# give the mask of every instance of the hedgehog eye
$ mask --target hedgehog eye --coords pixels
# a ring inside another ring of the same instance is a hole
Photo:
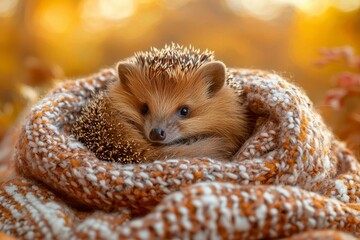
[[[181,107],[179,111],[180,116],[185,117],[187,117],[190,113],[190,111],[188,107],[184,106],[185,107]]]
[[[149,109],[148,105],[145,103],[144,103],[141,108],[141,112],[144,116],[145,115],[148,113]]]

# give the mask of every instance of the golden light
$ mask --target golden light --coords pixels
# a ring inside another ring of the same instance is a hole
[[[318,1],[311,0],[307,0],[297,1],[294,0],[290,2],[297,8],[308,15],[313,16],[319,15],[323,13],[328,9],[330,5],[330,1],[326,0]]]
[[[230,9],[239,14],[248,14],[254,17],[264,20],[270,20],[281,16],[283,10],[287,7],[291,7],[299,10],[310,16],[314,16],[319,15],[323,13],[331,7],[333,7],[345,12],[352,11],[356,10],[360,8],[360,0],[269,0],[265,1],[261,0],[226,0],[227,3]]]
[[[122,1],[114,0],[88,0],[84,2],[83,13],[84,17],[89,18],[101,18],[111,20],[120,20],[126,18],[130,16],[134,13],[135,8],[135,4],[134,0],[120,0]]]
[[[70,14],[71,12],[71,6],[63,3],[54,1],[55,2],[50,2],[44,7],[39,9],[39,12],[35,20],[37,25],[39,25],[41,29],[46,31],[47,33],[51,33],[56,34],[65,32],[71,25],[72,18]]]
[[[11,15],[14,11],[18,3],[18,0],[1,0],[0,3],[0,17],[6,17]]]
[[[319,15],[326,11],[328,8],[333,7],[345,12],[353,11],[359,9],[360,5],[360,0],[324,0],[320,1],[308,0],[303,0],[299,1],[295,0],[289,0],[290,3],[301,10],[302,11],[310,15]]]
[[[105,30],[106,28],[110,27],[114,24],[118,25],[122,23],[121,19],[123,20],[133,15],[135,11],[135,0],[120,0],[122,1],[114,0],[85,0],[82,5],[81,16],[83,22],[83,26],[86,30],[93,31]]]
[[[336,2],[336,6],[341,10],[346,12],[353,11],[359,9],[360,5],[360,0],[337,0]]]
[[[105,18],[117,20],[125,18],[131,16],[134,11],[135,7],[134,1],[132,0],[124,0],[120,1],[116,0],[105,0],[107,1],[101,0],[103,1],[99,1],[99,14]]]
[[[250,1],[246,0],[227,0],[227,3],[231,9],[240,14],[245,13],[261,19],[264,20],[270,20],[275,18],[279,16],[283,7],[282,1],[276,0],[270,0],[266,1],[260,0],[254,0]]]
[[[190,0],[164,0],[165,6],[168,8],[172,9],[176,9],[180,8],[185,5],[189,3]]]

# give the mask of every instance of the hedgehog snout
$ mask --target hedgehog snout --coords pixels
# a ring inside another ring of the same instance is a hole
[[[166,131],[161,128],[154,128],[150,131],[149,136],[150,140],[158,142],[163,141],[165,140],[166,136]]]

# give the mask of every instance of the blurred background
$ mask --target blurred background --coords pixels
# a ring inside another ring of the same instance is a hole
[[[173,42],[185,45],[191,44],[197,48],[213,50],[217,59],[224,61],[227,66],[264,69],[277,72],[304,88],[329,125],[339,137],[349,142],[355,151],[360,150],[360,79],[359,75],[360,61],[356,55],[360,47],[360,0],[167,0],[64,0],[60,1],[38,0],[25,1],[19,0],[0,0],[0,141],[11,128],[13,124],[24,109],[35,101],[48,90],[55,79],[72,79],[93,73],[102,68],[111,66],[120,59],[130,56],[136,51],[147,50],[152,46],[160,48],[165,44]]]

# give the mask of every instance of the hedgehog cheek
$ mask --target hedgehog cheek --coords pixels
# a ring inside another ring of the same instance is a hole
[[[223,63],[219,61],[214,61],[203,64],[201,67],[200,65],[199,69],[195,72],[195,77],[196,77],[200,80],[204,81],[208,86],[207,92],[209,97],[211,97],[215,95],[219,90],[221,90],[224,85],[226,74],[225,76],[226,71],[226,67],[225,67],[224,63]]]

